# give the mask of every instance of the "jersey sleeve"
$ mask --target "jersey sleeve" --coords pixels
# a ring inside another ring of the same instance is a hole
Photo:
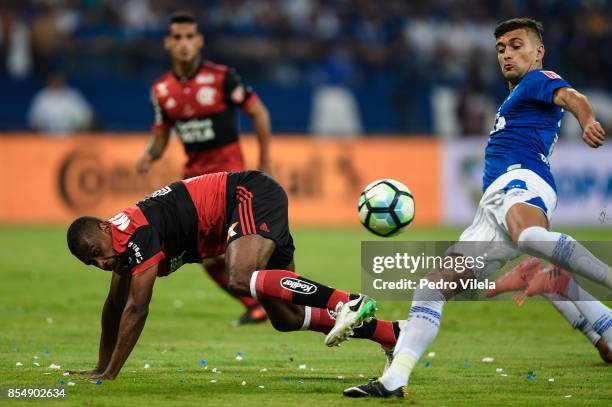
[[[528,94],[530,98],[536,101],[551,104],[553,103],[553,95],[556,90],[563,87],[570,87],[570,84],[553,71],[548,71],[542,70],[536,72],[528,88]]]
[[[160,240],[157,232],[152,226],[147,225],[141,227],[136,230],[129,241],[123,254],[120,255],[121,272],[128,272],[134,275],[144,271],[163,260],[165,256],[162,250]]]
[[[166,130],[171,128],[172,124],[163,110],[160,103],[158,96],[153,87],[150,93],[150,97],[153,114],[154,118],[153,123],[151,130],[153,131],[160,130]]]
[[[229,68],[225,75],[223,87],[224,96],[226,103],[231,106],[237,106],[244,110],[248,109],[250,105],[257,100],[257,96],[251,87],[245,84],[239,74],[233,68]]]

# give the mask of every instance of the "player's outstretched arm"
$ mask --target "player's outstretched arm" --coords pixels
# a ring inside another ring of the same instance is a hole
[[[97,377],[104,379],[115,379],[134,347],[143,329],[148,313],[149,304],[152,296],[153,287],[157,274],[158,267],[157,264],[144,271],[132,276],[126,303],[122,313],[116,342],[109,362],[104,372]]]
[[[571,112],[577,119],[583,130],[582,138],[586,144],[593,148],[599,147],[603,145],[605,137],[605,132],[600,123],[596,121],[595,115],[591,105],[586,97],[575,89],[564,87],[556,90],[553,96],[553,103]]]
[[[105,370],[110,360],[117,338],[121,316],[127,300],[130,280],[131,275],[120,275],[117,273],[113,273],[110,286],[109,292],[103,307],[101,322],[101,334],[99,346],[99,355],[98,362],[95,368],[91,370],[69,371],[72,374],[82,374],[91,375],[102,374]]]
[[[258,139],[260,149],[259,162],[259,169],[270,174],[270,168],[269,147],[271,136],[271,129],[269,113],[264,104],[257,98],[245,111],[245,113],[252,118],[256,135]]]
[[[144,174],[148,172],[153,162],[160,158],[165,150],[170,136],[170,128],[160,128],[153,131],[146,148],[144,152],[138,160],[136,165],[136,169],[139,174]]]

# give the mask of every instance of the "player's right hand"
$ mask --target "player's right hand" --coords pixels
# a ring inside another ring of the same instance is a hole
[[[153,160],[151,156],[148,152],[145,152],[138,160],[136,164],[136,170],[138,174],[143,175],[147,173],[148,173],[152,164]]]
[[[603,145],[605,137],[605,132],[603,128],[599,122],[593,121],[585,126],[583,132],[582,138],[586,144],[593,148],[597,148]]]

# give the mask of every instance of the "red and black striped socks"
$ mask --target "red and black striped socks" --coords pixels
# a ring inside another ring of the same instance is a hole
[[[261,270],[253,272],[250,282],[250,290],[251,294],[254,298],[263,297],[274,298],[300,305],[305,305],[313,307],[334,310],[339,302],[346,302],[359,296],[352,294],[326,286],[300,276],[293,272],[285,270]]]

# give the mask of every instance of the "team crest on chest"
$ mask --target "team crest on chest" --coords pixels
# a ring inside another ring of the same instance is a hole
[[[197,91],[196,98],[201,105],[205,106],[209,106],[215,104],[215,98],[217,91],[214,87],[203,86]]]

